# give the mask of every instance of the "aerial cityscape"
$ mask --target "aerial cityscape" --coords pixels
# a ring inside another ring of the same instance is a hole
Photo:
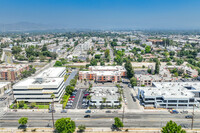
[[[34,0],[2,0],[0,6],[1,23],[0,24],[0,132],[18,133],[25,132],[71,133],[76,132],[122,132],[145,133],[196,133],[200,132],[200,16],[200,1],[190,0],[165,0],[161,1],[155,0],[80,0],[74,1],[68,0],[64,1],[48,0],[44,1]]]

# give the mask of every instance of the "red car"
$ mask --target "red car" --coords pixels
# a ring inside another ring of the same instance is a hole
[[[86,94],[83,96],[88,96],[90,94]]]

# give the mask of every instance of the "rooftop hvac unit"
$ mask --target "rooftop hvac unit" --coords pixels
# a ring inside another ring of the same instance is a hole
[[[43,81],[43,78],[36,78],[34,83],[39,83],[40,85]]]

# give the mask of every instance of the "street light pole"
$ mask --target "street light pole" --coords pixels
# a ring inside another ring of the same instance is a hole
[[[55,95],[53,94],[51,95],[52,101],[52,108],[51,106],[52,116],[53,127],[54,129],[54,114],[53,116],[54,108],[54,101]]]
[[[53,116],[54,108],[54,101],[52,97],[52,108],[51,106],[52,113],[52,117],[53,127],[54,129],[54,114]]]
[[[193,103],[193,108],[192,119],[191,130],[193,129],[194,117],[194,107],[195,105]]]
[[[123,110],[122,119],[122,123],[124,123],[124,118],[125,106],[123,106]]]

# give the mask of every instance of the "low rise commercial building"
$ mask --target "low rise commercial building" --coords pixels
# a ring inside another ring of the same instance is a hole
[[[145,74],[147,75],[139,74],[135,74],[135,75],[137,82],[137,86],[141,86],[143,85],[148,86],[152,86],[152,83],[155,82],[173,82],[179,79],[175,78],[176,77],[166,77],[159,75],[153,75]]]
[[[79,80],[85,80],[83,79],[89,80],[93,80],[97,82],[117,82],[121,81],[122,76],[123,77],[126,77],[126,71],[124,67],[120,66],[90,66],[89,69],[89,71],[80,71],[79,74]]]
[[[3,96],[4,95],[6,90],[11,90],[11,82],[0,82],[0,96]]]
[[[118,92],[118,88],[116,87],[92,87],[91,92],[91,98],[90,103],[89,101],[90,106],[96,106],[98,108],[101,106],[113,107],[118,106],[120,105],[120,101],[119,100],[120,94]]]
[[[198,107],[199,107],[200,97],[200,82],[167,82],[163,83],[159,82],[154,82],[153,85],[153,87],[135,87],[135,89],[138,89],[138,97],[140,100],[143,106],[147,107],[164,108],[180,108],[184,109],[193,108],[193,106]]]
[[[65,91],[64,75],[66,74],[66,71],[64,67],[53,67],[45,70],[39,74],[32,78],[28,78],[23,80],[19,82],[13,86],[13,90],[14,98],[18,101],[35,102],[43,102],[47,103],[52,101],[51,96],[53,93],[55,96],[54,102],[55,101],[56,102],[60,101],[61,97],[64,95]]]

